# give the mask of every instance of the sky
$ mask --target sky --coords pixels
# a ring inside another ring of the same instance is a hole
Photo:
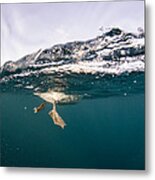
[[[23,4],[25,3],[13,4],[1,4],[1,65],[3,65],[6,61],[10,60],[15,61],[27,54],[34,52],[41,48],[49,48],[56,44],[64,43],[77,40],[84,40],[94,38],[102,33],[99,30],[100,27],[106,28],[113,27],[117,27],[121,28],[126,31],[131,32],[137,32],[137,28],[141,26],[144,30],[144,1],[116,1],[108,2],[91,2],[57,3],[31,3]]]

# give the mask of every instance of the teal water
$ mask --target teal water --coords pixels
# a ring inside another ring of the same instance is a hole
[[[124,96],[115,96],[93,99],[85,99],[76,104],[60,105],[58,107],[58,111],[67,124],[64,130],[54,125],[52,120],[47,113],[51,110],[51,106],[49,103],[46,108],[37,114],[34,115],[33,108],[43,102],[39,98],[21,91],[20,93],[10,92],[5,92],[1,93],[0,103],[1,115],[1,165],[4,166],[34,167],[77,168],[94,168],[117,169],[144,169],[145,164],[144,133],[145,124],[144,119],[144,93],[141,93]]]

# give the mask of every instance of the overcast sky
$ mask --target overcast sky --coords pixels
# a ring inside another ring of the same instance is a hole
[[[99,29],[102,25],[104,28],[109,27],[119,27],[127,31],[136,32],[138,27],[144,28],[144,1],[117,1],[115,2],[94,2],[60,3],[44,3],[22,4],[2,4],[1,7],[1,64],[3,65],[6,61],[11,60],[16,60],[27,54],[34,52],[41,48],[48,48],[55,44],[60,43],[64,43],[70,41],[79,40],[83,40],[95,37],[100,34]]]

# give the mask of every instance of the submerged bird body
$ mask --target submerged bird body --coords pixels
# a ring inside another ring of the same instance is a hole
[[[53,102],[60,103],[58,104],[63,104],[73,102],[75,102],[79,100],[79,96],[73,95],[68,95],[64,93],[60,92],[58,92],[50,90],[51,91],[40,93],[42,92],[37,92],[33,94],[36,95],[45,100],[46,102],[54,104],[53,103]]]

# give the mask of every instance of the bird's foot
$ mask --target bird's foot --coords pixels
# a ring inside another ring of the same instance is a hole
[[[46,103],[45,102],[39,105],[39,106],[34,108],[34,113],[38,113],[40,111],[44,108]]]
[[[65,129],[63,128],[67,125],[66,124],[62,118],[60,116],[56,110],[56,108],[52,109],[49,113],[50,117],[53,119],[54,124],[58,125],[59,126],[63,129]]]

